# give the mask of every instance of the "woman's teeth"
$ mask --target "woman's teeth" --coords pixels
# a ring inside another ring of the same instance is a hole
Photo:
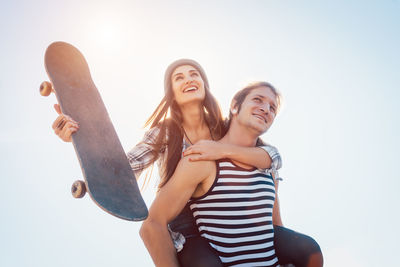
[[[185,88],[184,93],[187,92],[197,90],[197,88],[195,87],[190,87],[186,89]]]

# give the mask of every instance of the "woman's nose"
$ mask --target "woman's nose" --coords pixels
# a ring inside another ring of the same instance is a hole
[[[187,84],[193,81],[193,78],[191,76],[187,76],[185,79],[185,83]]]

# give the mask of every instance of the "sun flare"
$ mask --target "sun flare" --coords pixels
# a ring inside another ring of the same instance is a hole
[[[123,39],[122,28],[118,23],[118,21],[109,19],[111,20],[102,21],[101,23],[93,23],[90,26],[90,31],[89,37],[91,42],[96,44],[98,47],[107,51],[110,51],[119,49],[123,43]]]

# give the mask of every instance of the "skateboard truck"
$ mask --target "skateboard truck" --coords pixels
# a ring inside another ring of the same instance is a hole
[[[71,189],[72,196],[75,198],[83,198],[85,195],[87,191],[86,185],[84,181],[80,180],[77,180],[72,184]],[[49,96],[52,92],[54,93],[55,92],[52,85],[49,81],[45,81],[41,83],[40,88],[40,94],[43,96]]]
[[[85,182],[81,180],[77,180],[72,184],[71,189],[72,196],[75,198],[83,198],[85,195],[87,191]],[[51,83],[52,82],[46,81],[45,81],[41,83],[40,88],[40,94],[43,96],[49,96],[52,92],[54,93],[55,92]]]

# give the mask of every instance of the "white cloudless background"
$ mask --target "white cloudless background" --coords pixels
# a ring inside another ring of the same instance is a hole
[[[284,179],[279,190],[284,226],[314,237],[321,246],[327,267],[348,266],[359,267],[393,266],[397,264],[398,240],[400,236],[398,154],[400,147],[399,137],[400,31],[400,0],[371,1],[254,1],[123,1],[40,1],[5,0],[0,5],[0,122],[0,166],[3,186],[0,198],[0,266],[154,266],[138,234],[141,222],[126,222],[106,214],[87,197],[76,201],[70,194],[70,184],[82,176],[72,145],[60,141],[53,133],[51,125],[57,115],[52,106],[56,101],[55,96],[41,97],[38,89],[41,82],[48,79],[44,67],[43,59],[46,46],[55,41],[66,41],[78,47],[86,57],[95,83],[99,89],[124,148],[128,150],[141,140],[144,132],[143,125],[163,96],[163,75],[168,64],[179,58],[193,58],[203,66],[208,76],[212,91],[226,116],[232,95],[247,83],[256,80],[268,80],[282,92],[284,105],[274,124],[262,138],[277,147],[283,157],[283,167],[280,173]],[[153,185],[142,193],[149,206],[154,196]]]

